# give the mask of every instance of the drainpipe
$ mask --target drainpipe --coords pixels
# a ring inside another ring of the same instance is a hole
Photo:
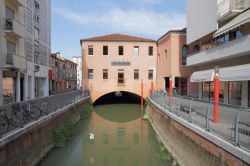
[[[218,116],[219,112],[219,81],[220,83],[219,74],[219,68],[217,65],[214,70],[215,70],[214,81],[214,123],[218,123],[219,119],[219,114]]]
[[[143,104],[144,104],[143,100],[144,96],[143,98],[144,94],[143,96],[143,78],[141,81],[141,109],[143,112],[143,106],[144,108]]]

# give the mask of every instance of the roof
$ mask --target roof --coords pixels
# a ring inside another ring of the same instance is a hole
[[[158,42],[166,36],[172,33],[186,33],[186,28],[179,30],[170,30],[167,32],[156,41]]]
[[[89,41],[100,41],[117,42],[156,42],[155,40],[143,38],[140,37],[130,36],[122,34],[112,34],[108,35],[100,36],[97,37],[81,39],[80,42]]]
[[[237,16],[229,22],[217,30],[214,35],[214,38],[219,36],[230,31],[231,30],[232,30],[248,22],[250,22],[250,9],[249,9]]]

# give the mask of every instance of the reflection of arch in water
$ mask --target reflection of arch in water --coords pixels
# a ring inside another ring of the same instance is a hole
[[[138,104],[140,103],[141,97],[137,94],[131,92],[125,91],[116,91],[112,92],[105,94],[102,96],[98,98],[94,101],[94,105],[109,104],[125,103],[129,103]]]

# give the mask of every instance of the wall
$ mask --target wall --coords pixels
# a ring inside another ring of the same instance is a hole
[[[186,127],[168,115],[162,112],[161,110],[151,103],[150,102],[147,111],[148,115],[151,123],[157,134],[160,138],[166,147],[173,155],[178,161],[182,165],[188,166],[199,165],[205,166],[216,165],[241,166],[248,165],[235,156],[220,147],[212,142]]]
[[[189,44],[210,33],[216,30],[217,30],[217,1],[215,0],[188,0],[187,3],[187,44]]]
[[[140,85],[141,87],[141,81],[143,78],[144,86],[144,96],[148,96],[151,82],[153,81],[155,85],[156,77],[156,62],[157,50],[155,42],[83,42],[82,48],[83,62],[83,79],[84,87],[89,88],[93,101],[105,94],[115,91],[125,91],[132,92],[139,95],[141,94]],[[118,69],[124,69],[125,85],[118,85],[117,82],[118,73]],[[111,66],[111,61],[130,61],[132,65],[128,66]],[[88,45],[94,45],[94,56],[88,56]],[[88,80],[88,69],[94,69],[94,80]],[[153,68],[154,72],[154,76],[153,80],[148,79],[148,70]],[[124,46],[124,55],[119,57],[118,53],[118,46]],[[108,69],[108,80],[103,80],[103,69]],[[139,69],[139,80],[134,80],[134,69]],[[103,55],[103,48],[104,44],[108,46],[109,55]],[[134,46],[139,46],[139,56],[134,56],[134,51],[133,53]],[[148,47],[153,45],[153,56],[148,56]]]
[[[83,109],[83,105],[86,100],[82,100],[76,104],[68,107],[63,111],[57,111],[57,114],[47,119],[36,123],[36,127],[26,129],[28,130],[16,137],[14,136],[12,137],[16,138],[2,145],[2,140],[0,147],[0,165],[4,165],[9,166],[9,165],[22,166],[27,166],[36,165],[49,151],[53,146],[52,138],[53,134],[53,131],[62,127],[70,120],[77,122],[80,118],[80,114]]]

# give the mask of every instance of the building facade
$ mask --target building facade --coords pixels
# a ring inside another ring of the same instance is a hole
[[[48,77],[49,67],[49,63],[51,48],[51,4],[50,0],[26,0],[25,14],[26,16],[26,34],[25,47],[25,51],[27,62],[27,98],[30,99],[47,96],[49,95],[49,81]]]
[[[77,85],[81,87],[82,87],[83,83],[82,85],[82,57],[73,57],[73,62],[77,64]]]
[[[50,0],[2,0],[0,3],[0,49],[0,104],[4,104],[31,99],[36,97],[40,97],[48,95],[48,60],[50,49]],[[44,78],[43,80],[39,78]]]
[[[69,60],[65,59],[62,57],[61,57],[59,52],[55,53],[53,53],[51,54],[50,63],[51,72],[50,85],[50,89],[52,93],[55,92],[62,92],[67,90],[71,90],[77,87],[77,64]]]
[[[119,34],[111,34],[113,35],[108,35],[91,38],[83,39],[81,40],[82,52],[83,76],[83,87],[89,89],[93,100],[94,101],[100,97],[108,93],[115,92],[119,92],[123,91],[130,92],[141,96],[141,82],[143,82],[144,96],[148,96],[151,82],[155,85],[156,79],[156,67],[157,49],[156,42],[153,40]]]
[[[183,95],[188,96],[197,97],[198,93],[198,86],[190,82],[190,78],[191,74],[195,71],[195,67],[186,67],[187,62],[187,58],[188,48],[186,44],[186,29],[181,30],[173,30],[169,31],[160,38],[157,42],[157,48],[158,52],[157,59],[157,79],[156,83],[158,88],[156,89],[169,91],[169,80],[171,76],[173,84],[173,88],[176,88],[177,95]]]
[[[250,41],[250,0],[219,0],[215,1],[197,0],[189,0],[187,4],[187,42],[189,55],[187,59],[187,65],[197,67],[198,71],[194,72],[191,77],[191,81],[199,83],[199,98],[206,100],[213,100],[214,91],[213,78],[215,74],[215,71],[219,71],[220,83],[220,102],[228,104],[246,107],[250,107],[250,49],[249,45]]]

